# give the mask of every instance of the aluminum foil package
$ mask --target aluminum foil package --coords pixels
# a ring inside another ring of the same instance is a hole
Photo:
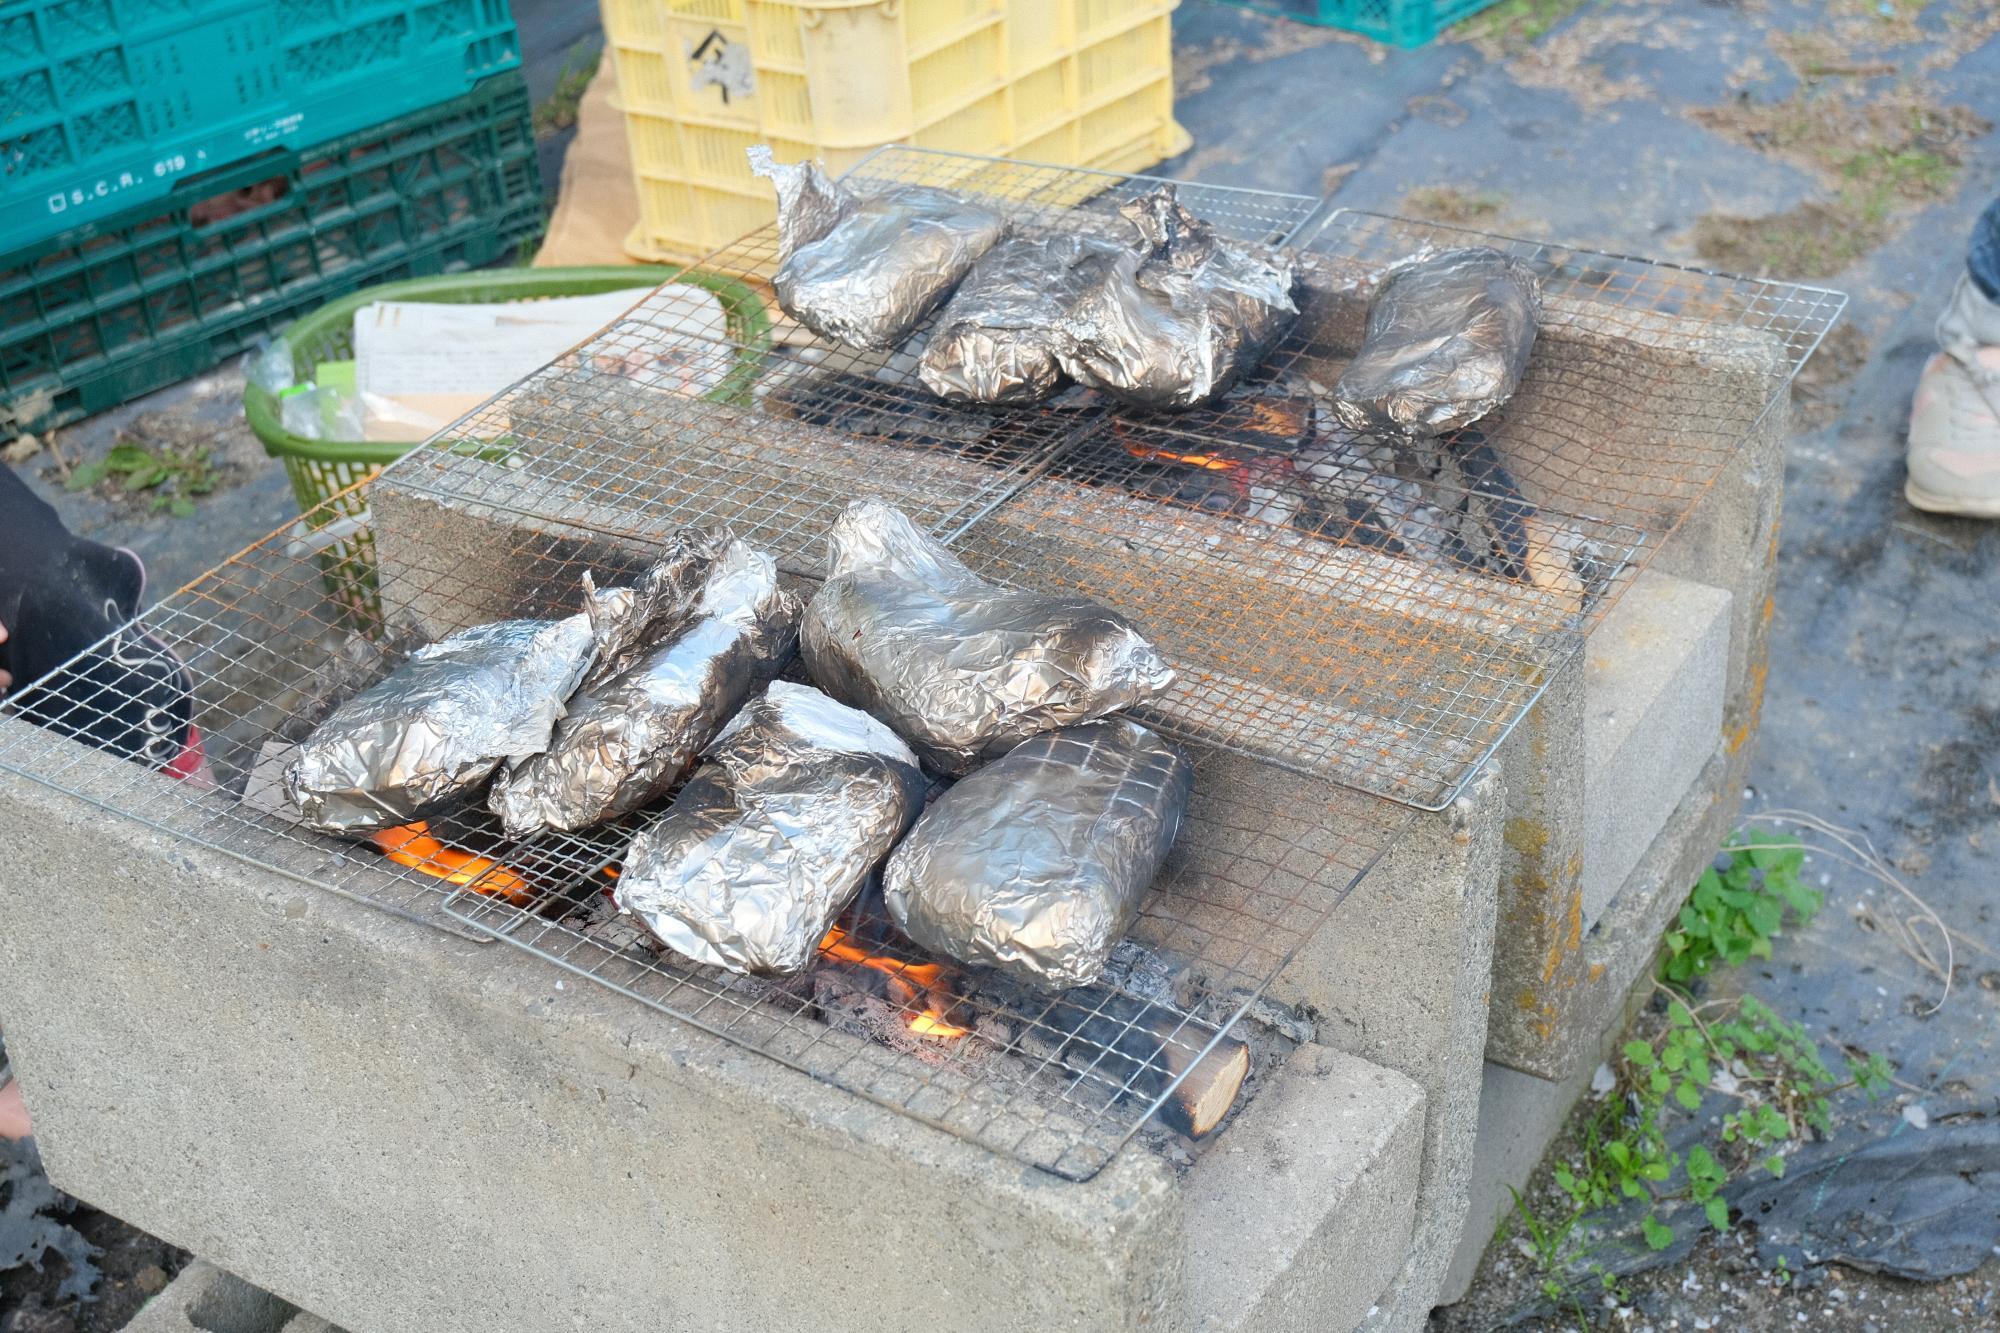
[[[1091,256],[1082,262],[1081,293],[1055,328],[1062,368],[1079,382],[1143,409],[1183,410],[1211,402],[1260,359],[1298,313],[1292,295],[1296,273],[1284,256],[1229,244],[1178,204],[1171,184],[1128,202],[1120,211],[1138,230],[1141,248]]]
[[[922,808],[925,783],[915,757],[886,727],[806,686],[776,681],[725,727],[664,817],[634,838],[614,887],[615,900],[669,947],[696,961],[754,975],[788,975],[804,969],[835,919],[848,905]]]
[[[1467,426],[1507,402],[1515,392],[1533,349],[1540,310],[1539,281],[1526,262],[1484,247],[1447,250],[1403,264],[1386,276],[1370,308],[1363,345],[1335,387],[1335,411],[1354,429],[1381,428],[1437,434]]]
[[[993,966],[1042,989],[1061,989],[1094,982],[1128,929],[1178,833],[1192,789],[1193,766],[1180,750],[1130,719],[1116,718],[1036,736],[958,783],[933,803],[888,861],[884,876],[885,903],[896,924],[919,946],[968,964]]]
[[[980,257],[1006,234],[1007,221],[994,211],[943,189],[897,185],[863,197],[826,177],[815,164],[777,165],[766,148],[751,150],[752,170],[773,179],[778,191],[780,262],[773,283],[781,308],[807,328],[835,342],[852,347],[878,350],[896,347],[950,293]]]
[[[309,825],[330,832],[361,833],[411,822],[432,806],[485,780],[505,760],[534,754],[545,748],[567,700],[593,662],[595,645],[588,617],[581,613],[559,620],[511,620],[467,629],[423,648],[389,676],[339,707],[300,744],[296,758],[283,774],[286,791]]]
[[[669,540],[660,558],[632,585],[599,590],[589,572],[584,574],[584,606],[597,646],[595,660],[581,687],[587,691],[625,673],[666,638],[680,630],[691,615],[716,562],[732,540],[727,529],[719,526],[711,530],[682,530]]]
[[[735,539],[711,563],[698,600],[677,631],[618,674],[600,684],[584,683],[545,751],[509,763],[494,783],[488,802],[510,837],[524,837],[549,829],[574,831],[632,811],[665,793],[746,699],[767,685],[795,650],[800,606],[795,598],[780,589],[774,560]]]
[[[1096,719],[1161,693],[1175,675],[1149,642],[1118,614],[1084,598],[1014,590],[984,581],[925,535],[901,512],[872,499],[852,504],[830,532],[831,557],[827,578],[806,608],[801,634],[801,653],[813,680],[831,696],[883,719],[935,768],[960,774],[1037,733]]]
[[[986,253],[944,308],[924,352],[918,372],[926,386],[946,401],[1015,404],[1038,402],[1053,393],[1061,380],[1055,326],[1077,299],[1094,268],[1083,265],[1086,258],[1108,263],[1120,248],[1099,238],[1068,234],[1037,237],[1013,235]]]

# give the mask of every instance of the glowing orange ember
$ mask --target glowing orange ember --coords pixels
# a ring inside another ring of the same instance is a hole
[[[1171,462],[1216,471],[1232,471],[1244,466],[1243,461],[1223,458],[1212,454],[1194,453],[1181,453],[1165,449],[1138,444],[1128,440],[1125,444],[1127,451],[1137,457],[1151,461]]]
[[[452,848],[429,835],[427,822],[419,822],[377,831],[371,835],[371,842],[389,859],[451,883],[469,887],[478,892],[500,897],[517,906],[528,904],[533,897],[523,877],[491,859]]]
[[[822,953],[846,962],[873,969],[888,977],[895,1000],[906,1009],[913,1009],[921,999],[922,1010],[909,1015],[905,1024],[914,1034],[949,1040],[969,1035],[971,1029],[950,1022],[951,1000],[943,985],[947,970],[939,964],[906,962],[895,958],[870,954],[847,940],[847,931],[834,925],[819,946]]]

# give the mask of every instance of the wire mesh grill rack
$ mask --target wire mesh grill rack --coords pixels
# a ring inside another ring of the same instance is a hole
[[[875,493],[904,508],[981,573],[1010,584],[1080,592],[1130,613],[1183,667],[1181,683],[1146,719],[1183,740],[1214,743],[1428,810],[1446,805],[1746,444],[1845,303],[1840,294],[1339,211],[1315,225],[1304,198],[1181,184],[1181,201],[1234,240],[1298,247],[1302,314],[1280,345],[1220,404],[1181,414],[1136,414],[1075,388],[1038,407],[966,409],[938,403],[914,373],[927,328],[892,353],[861,353],[827,344],[771,308],[777,331],[748,404],[695,402],[683,391],[709,385],[733,352],[718,316],[662,350],[663,305],[647,301],[578,350],[456,426],[462,448],[505,450],[487,467],[405,463],[405,485],[604,532],[642,532],[661,519],[728,522],[807,578],[821,568],[824,531],[856,495]],[[1524,256],[1543,274],[1546,310],[1537,350],[1516,400],[1476,426],[1434,442],[1349,431],[1335,422],[1329,392],[1361,340],[1370,295],[1389,265],[1429,248],[1489,244]],[[1122,235],[1119,207],[1156,181],[899,148],[876,153],[849,175],[867,188],[913,182],[950,186],[1007,210],[1019,231],[1070,229]],[[766,227],[707,259],[705,267],[767,280],[777,265],[776,229]]]
[[[694,964],[657,947],[604,896],[634,833],[659,816],[664,801],[605,827],[511,841],[476,802],[355,842],[307,830],[282,794],[280,778],[302,738],[337,705],[391,670],[415,646],[497,617],[569,615],[579,608],[583,572],[612,587],[643,570],[666,532],[620,540],[497,513],[431,505],[388,474],[354,492],[371,500],[374,526],[363,531],[334,507],[245,551],[158,604],[147,616],[9,701],[17,720],[0,729],[0,765],[176,836],[368,904],[479,940],[502,939],[713,1033],[935,1126],[1068,1178],[1088,1179],[1159,1110],[1206,1059],[1233,1059],[1232,1027],[1406,825],[1406,809],[1327,783],[1309,783],[1217,747],[1194,747],[1196,793],[1171,858],[1104,980],[1051,997],[924,956],[897,934],[872,892],[849,910],[803,976],[765,982]],[[215,785],[164,776],[136,701],[149,694],[157,653],[137,650],[144,634],[180,658]],[[366,533],[381,554],[381,620],[349,598],[337,546]],[[112,765],[73,736],[144,762]]]
[[[1336,431],[1325,398],[1356,345],[1382,269],[1424,246],[1471,243],[1471,235],[1341,212],[1311,228],[1312,200],[1184,185],[1182,201],[1235,240],[1297,246],[1305,282],[1299,323],[1244,387],[1216,407],[1173,416],[1127,414],[1080,390],[1033,409],[946,410],[917,386],[914,343],[884,355],[828,347],[779,315],[748,392],[717,402],[712,391],[742,369],[726,313],[659,295],[458,423],[442,439],[181,590],[148,615],[149,632],[184,659],[220,786],[205,791],[132,764],[107,783],[65,732],[114,750],[139,750],[124,631],[10,702],[44,728],[7,727],[0,765],[250,862],[476,938],[502,940],[841,1087],[1061,1175],[1087,1178],[1233,1040],[1230,1029],[1423,807],[1448,802],[1642,565],[1727,467],[1840,308],[1839,295],[1490,238],[1541,267],[1549,303],[1534,363],[1516,401],[1472,431],[1429,445]],[[606,585],[634,576],[670,532],[724,522],[806,581],[819,572],[825,531],[861,495],[886,498],[989,578],[1085,593],[1129,613],[1182,669],[1182,683],[1144,716],[1182,741],[1196,762],[1195,800],[1173,857],[1106,980],[1050,1000],[918,955],[865,899],[840,925],[802,980],[757,983],[665,956],[603,906],[609,868],[651,811],[590,833],[509,841],[477,811],[445,812],[370,846],[325,838],[296,824],[274,780],[311,726],[420,643],[486,620],[573,612],[585,569]],[[1118,204],[1153,186],[1143,179],[894,149],[856,168],[862,181],[943,183],[1005,205],[1020,228],[1121,229]],[[709,259],[707,267],[768,278],[776,239],[764,231]]]

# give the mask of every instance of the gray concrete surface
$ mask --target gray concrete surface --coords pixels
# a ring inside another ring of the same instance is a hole
[[[121,820],[108,826],[85,804],[0,774],[0,854],[24,872],[0,885],[9,932],[0,949],[0,1003],[53,1181],[358,1333],[538,1333],[557,1328],[898,1330],[911,1309],[944,1309],[959,1329],[1227,1327],[1241,1307],[1287,1309],[1331,1291],[1364,1302],[1400,1262],[1396,1216],[1411,1221],[1423,1148],[1421,1089],[1395,1072],[1307,1047],[1268,1084],[1272,1098],[1233,1154],[1205,1155],[1181,1173],[1147,1150],[1123,1153],[1088,1183],[1062,1182],[648,1011],[510,949],[468,943]],[[1229,1220],[1262,1214],[1264,1233],[1292,1262],[1242,1263]],[[129,768],[81,751],[73,773],[85,792],[127,780]],[[1277,1161],[1307,1189],[1275,1214],[1263,1208]],[[311,850],[277,843],[267,851],[310,873]],[[865,1273],[865,1301],[828,1301]],[[88,837],[90,864],[71,853]]]
[[[1362,1327],[1386,1332],[1417,1327],[1433,1302],[1450,1256],[1460,1242],[1475,1136],[1497,897],[1504,775],[1496,767],[1483,773],[1444,811],[1419,816],[1377,867],[1272,985],[1273,996],[1316,1014],[1320,1041],[1401,1071],[1423,1087],[1428,1102],[1416,1228],[1394,1284],[1377,1296]]]
[[[1607,618],[1588,643],[1584,662],[1586,802],[1583,824],[1580,920],[1586,930],[1596,923],[1667,823],[1723,735],[1724,701],[1728,683],[1731,594],[1725,591],[1650,571]]]
[[[293,1333],[298,1312],[294,1306],[207,1262],[198,1259],[187,1266],[126,1325],[124,1333]]]
[[[1509,780],[1487,1059],[1563,1083],[1582,1061],[1594,1067],[1607,994],[1624,995],[1647,960],[1619,943],[1624,969],[1606,969],[1607,932],[1595,928],[1723,740],[1731,593],[1648,570],[1589,638],[1580,657],[1560,668],[1542,698],[1502,748],[1501,762]],[[1652,920],[1658,911],[1634,913],[1628,902],[1618,920]],[[1682,891],[1668,883],[1658,887],[1677,907]]]
[[[1739,817],[1746,753],[1722,741],[1602,917],[1584,935],[1579,953],[1583,974],[1594,982],[1579,989],[1568,1017],[1572,1032],[1589,1035],[1589,1044],[1573,1052],[1565,1078],[1549,1080],[1489,1061],[1483,1070],[1476,1147],[1466,1185],[1467,1215],[1458,1246],[1437,1299],[1447,1304],[1464,1296],[1496,1225],[1509,1208],[1512,1189],[1521,1186],[1563,1126],[1569,1107],[1590,1081],[1604,1052],[1618,1041],[1632,1004],[1647,997],[1633,985],[1651,963],[1659,936],[1683,900],[1684,892]]]
[[[1415,1082],[1384,1067],[1318,1046],[1297,1051],[1276,1085],[1263,1090],[1188,1184],[1187,1298],[1200,1333],[1310,1333],[1354,1327],[1402,1263],[1419,1223],[1417,1181],[1425,1148],[1424,1092]]]

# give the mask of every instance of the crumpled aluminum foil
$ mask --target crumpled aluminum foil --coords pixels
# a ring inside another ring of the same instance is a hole
[[[1296,274],[1291,261],[1280,254],[1227,243],[1179,204],[1171,184],[1130,201],[1119,211],[1139,232],[1141,248],[1085,258],[1079,296],[1055,327],[1061,366],[1073,379],[1140,408],[1182,410],[1211,402],[1257,362],[1298,313],[1292,295]]]
[[[1120,253],[1116,244],[1097,238],[1069,233],[1035,237],[1016,235],[1002,241],[982,257],[942,311],[918,368],[923,383],[946,401],[1015,404],[1040,401],[1054,392],[1062,378],[1054,326],[1070,310],[1094,270],[1083,265],[1092,256],[1104,263]]]
[[[790,975],[806,967],[827,931],[922,808],[925,784],[915,756],[885,726],[807,686],[776,681],[725,727],[664,816],[634,838],[613,889],[615,900],[672,950],[700,962],[754,975]]]
[[[1348,426],[1438,434],[1471,424],[1511,399],[1532,353],[1540,311],[1540,284],[1530,265],[1489,247],[1447,249],[1400,265],[1385,278],[1370,308],[1363,345],[1334,388],[1335,410]]]
[[[1034,737],[961,781],[937,799],[891,856],[884,873],[884,902],[897,925],[918,945],[967,964],[996,966],[1023,982],[1053,991],[1096,981],[1115,946],[1129,929],[1180,828],[1193,785],[1193,765],[1179,749],[1128,718],[1115,718]]]
[[[751,149],[752,170],[773,179],[778,191],[780,263],[772,283],[782,309],[810,330],[845,346],[876,350],[894,348],[952,291],[977,259],[1005,235],[1008,221],[992,210],[946,190],[920,186],[895,186],[861,197],[828,178],[814,164],[780,165],[773,162],[768,149]]]
[[[545,748],[567,700],[593,662],[595,646],[588,617],[581,613],[559,620],[509,620],[467,629],[421,649],[389,676],[339,707],[302,742],[284,775],[286,791],[309,825],[329,832],[362,833],[411,822],[436,803],[483,782],[503,760],[534,754]]]
[[[718,526],[709,530],[685,529],[671,537],[659,559],[646,570],[635,584],[599,590],[588,571],[583,576],[584,608],[597,644],[596,658],[581,687],[586,692],[622,674],[684,625],[714,566],[732,539],[727,527]]]
[[[779,588],[775,561],[740,540],[732,540],[710,566],[700,597],[677,631],[622,672],[600,685],[584,684],[545,751],[509,763],[489,793],[489,809],[501,818],[508,837],[523,838],[547,829],[576,830],[632,811],[661,795],[684,774],[699,752],[748,697],[768,684],[796,648],[799,600]]]
[[[801,633],[802,656],[814,682],[834,697],[884,720],[939,770],[958,774],[1038,733],[1091,720],[1157,695],[1171,683],[1175,674],[1147,640],[1118,614],[1085,598],[1014,590],[984,581],[916,528],[905,515],[878,500],[852,503],[831,530],[829,576],[806,607]]]

